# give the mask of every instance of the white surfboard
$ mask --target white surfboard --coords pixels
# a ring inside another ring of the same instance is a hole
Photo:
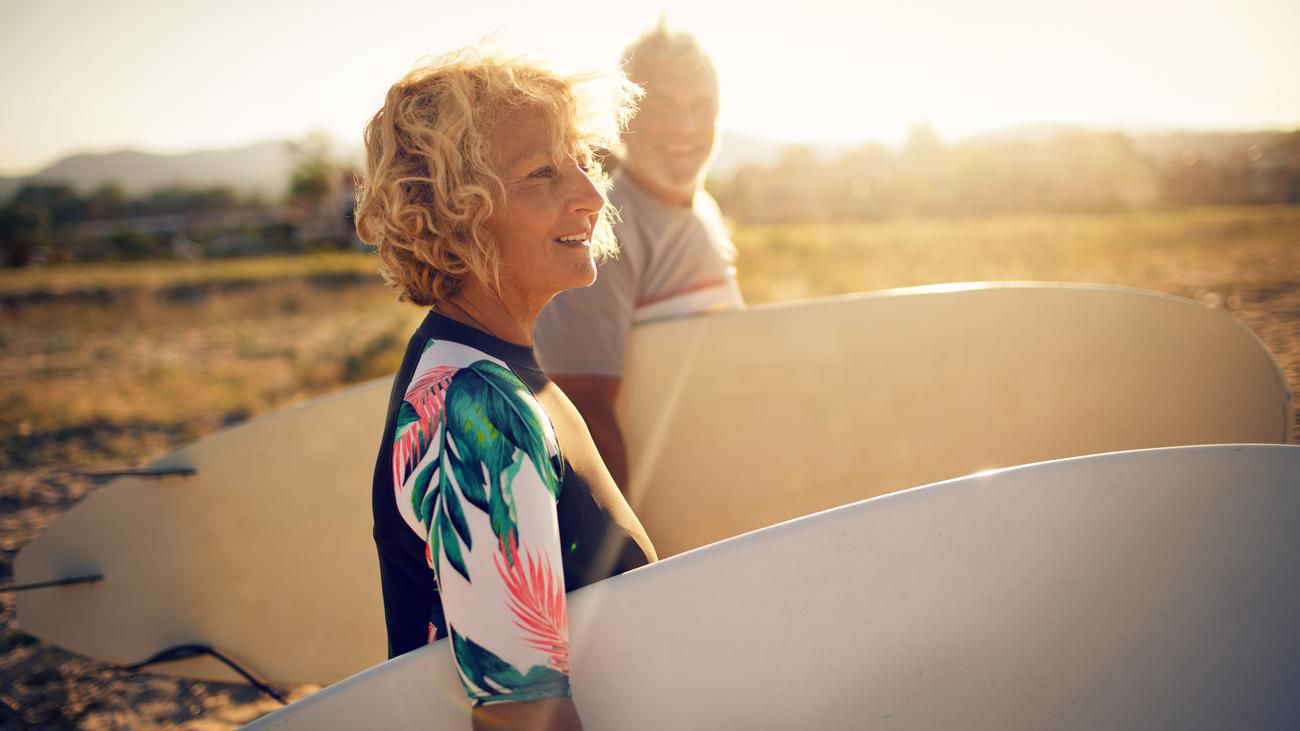
[[[632,463],[631,501],[662,557],[777,522],[859,499],[983,470],[1059,458],[1129,449],[1231,442],[1286,443],[1293,427],[1290,390],[1280,367],[1251,331],[1226,314],[1183,299],[1140,290],[1088,285],[1035,286],[974,284],[916,288],[693,318],[642,327],[631,342],[623,401],[625,432]]]
[[[1054,461],[928,486],[833,509],[699,549],[570,594],[572,687],[580,714],[589,729],[1150,729],[1300,729],[1300,446],[1189,446]],[[444,640],[339,683],[254,723],[252,729],[469,729],[466,704]]]
[[[633,500],[662,557],[852,500],[987,469],[1088,453],[1179,444],[1287,441],[1291,420],[1289,393],[1277,364],[1249,330],[1217,311],[1178,298],[1105,286],[975,286],[901,291],[767,307],[637,327],[620,404],[634,467]],[[383,660],[386,644],[371,527],[369,485],[390,385],[386,378],[268,415],[202,439],[152,465],[158,470],[193,469],[192,477],[122,477],[89,496],[23,549],[15,563],[15,582],[21,584],[100,574],[103,581],[22,592],[16,605],[22,629],[69,650],[118,664],[138,663],[169,647],[191,643],[210,644],[267,681],[329,683]],[[154,666],[154,671],[226,680],[240,679],[210,657]]]

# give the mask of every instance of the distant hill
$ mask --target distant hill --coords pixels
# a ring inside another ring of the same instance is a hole
[[[268,142],[240,148],[175,155],[159,155],[128,150],[104,154],[83,154],[65,158],[35,175],[39,180],[67,181],[79,188],[91,188],[107,181],[118,181],[131,193],[139,193],[161,186],[174,183],[192,185],[225,184],[244,189],[268,193],[281,187],[289,169],[289,158],[282,142]]]
[[[229,186],[245,193],[257,192],[270,197],[278,196],[284,191],[292,165],[285,141],[271,141],[241,147],[173,155],[164,155],[128,150],[96,154],[78,154],[63,159],[29,176],[0,178],[0,201],[7,199],[27,181],[64,182],[85,193],[106,182],[117,181],[133,196],[174,182],[195,186],[220,185]],[[727,176],[745,164],[768,165],[776,162],[788,144],[749,135],[729,133],[723,135],[713,170],[716,175]],[[339,152],[338,158],[356,162],[360,160],[360,150],[352,149]],[[820,154],[832,155],[843,148],[821,146],[813,148]]]
[[[26,181],[66,182],[83,193],[111,180],[120,183],[133,195],[174,183],[196,186],[228,186],[245,193],[259,193],[270,198],[279,197],[285,189],[293,162],[284,141],[270,141],[236,148],[171,155],[162,155],[128,150],[98,154],[78,154],[63,159],[31,176],[0,178],[0,201],[6,200]],[[741,133],[723,132],[711,174],[717,178],[727,178],[744,165],[768,167],[777,163],[791,144]],[[1194,133],[1149,129],[1125,131],[1136,146],[1146,154],[1167,154],[1171,150],[1194,146],[1237,144],[1254,133]],[[1020,142],[1042,142],[1063,134],[1101,131],[1073,125],[1025,124],[978,135],[970,139],[993,143]],[[856,144],[804,145],[817,158],[828,162],[867,142]],[[335,150],[338,159],[357,163],[360,159],[360,149]],[[1269,133],[1256,133],[1262,138]]]
[[[30,181],[67,183],[83,193],[107,182],[117,182],[134,195],[171,184],[191,186],[228,186],[245,193],[259,193],[269,197],[277,197],[284,191],[292,165],[292,160],[284,141],[270,141],[235,148],[170,155],[148,153],[131,150],[93,154],[78,154],[63,159],[29,176],[0,178],[0,200],[7,199],[23,184]]]

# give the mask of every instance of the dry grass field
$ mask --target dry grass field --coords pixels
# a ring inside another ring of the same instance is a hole
[[[58,268],[0,273],[0,584],[12,579],[12,560],[22,545],[96,486],[87,471],[143,464],[213,430],[395,369],[409,331],[423,314],[417,308],[397,303],[374,274],[375,259],[358,253],[313,257]],[[1300,208],[1249,208],[1127,215],[900,221],[871,224],[746,228],[737,231],[742,287],[751,304],[914,285],[975,280],[1085,281],[1127,285],[1173,293],[1224,309],[1254,330],[1281,360],[1294,392],[1300,387]],[[231,727],[276,707],[251,689],[124,671],[47,646],[15,628],[13,595],[0,593],[0,728]]]
[[[908,221],[877,224],[755,228],[738,231],[734,237],[741,254],[741,287],[752,303],[783,301],[848,292],[960,281],[1061,281],[1102,283],[1150,289],[1186,297],[1226,311],[1251,328],[1275,354],[1285,370],[1293,392],[1300,390],[1300,207],[1211,209],[1159,213],[1097,216],[1030,216],[1007,218]]]

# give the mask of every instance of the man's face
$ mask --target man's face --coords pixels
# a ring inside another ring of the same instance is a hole
[[[669,66],[643,74],[640,82],[647,92],[623,139],[626,147],[626,164],[630,171],[653,187],[693,194],[711,157],[714,148],[718,110],[717,78],[711,69]]]

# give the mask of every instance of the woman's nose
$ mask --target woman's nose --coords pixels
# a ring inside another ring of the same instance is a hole
[[[574,169],[576,173],[574,180],[575,188],[573,192],[572,205],[575,212],[593,213],[601,210],[604,205],[604,199],[596,185],[585,171],[575,165]]]

